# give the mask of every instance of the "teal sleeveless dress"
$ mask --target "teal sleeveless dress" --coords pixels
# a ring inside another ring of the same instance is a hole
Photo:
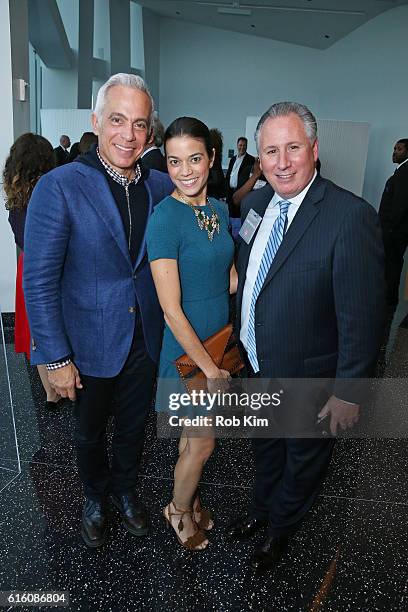
[[[177,260],[180,281],[182,306],[183,311],[200,340],[204,340],[226,325],[229,320],[229,276],[234,254],[234,243],[229,231],[229,223],[228,210],[225,204],[213,198],[209,199],[220,220],[220,234],[215,232],[211,243],[205,229],[200,230],[194,212],[189,206],[169,195],[155,207],[148,224],[146,237],[149,262],[163,258]],[[165,327],[159,365],[156,411],[168,411],[168,389],[174,387],[174,392],[187,392],[179,382],[179,375],[173,362],[185,352],[166,323]],[[208,203],[203,209],[206,215],[212,215]],[[174,379],[174,385],[171,383],[163,384],[164,379]]]

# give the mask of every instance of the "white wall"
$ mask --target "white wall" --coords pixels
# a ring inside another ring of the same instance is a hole
[[[408,138],[408,101],[407,42],[408,6],[401,6],[384,13],[359,28],[324,52],[323,75],[323,82],[329,84],[328,91],[322,99],[320,114],[321,118],[360,121],[367,121],[371,126],[366,173],[363,196],[378,209],[385,180],[392,174],[395,168],[391,159],[394,143],[400,138]]]
[[[363,194],[377,209],[386,178],[393,172],[391,157],[394,142],[401,137],[408,137],[408,85],[406,62],[408,7],[402,6],[383,13],[325,51],[316,50],[168,19],[161,21],[160,80],[160,114],[165,125],[182,114],[197,116],[211,127],[220,127],[224,136],[224,166],[227,148],[234,148],[237,137],[245,132],[245,120],[248,115],[261,115],[273,101],[291,99],[307,104],[319,118],[365,122],[371,125],[366,175]]]
[[[84,132],[93,132],[91,120],[92,109],[41,109],[41,115],[42,135],[50,141],[54,147],[58,146],[61,134],[68,134],[71,140],[71,143],[78,142]]]
[[[2,59],[0,65],[0,80],[3,84],[0,99],[0,167],[2,173],[13,139],[13,108],[11,54],[10,33],[9,2],[1,1],[0,6],[0,55]],[[3,190],[1,188],[0,199],[0,308],[3,312],[14,311],[14,301],[16,258],[16,252],[11,230],[7,218],[7,212],[4,206]]]
[[[222,131],[224,139],[224,165],[227,165],[226,155],[229,148],[235,149],[237,137],[245,134],[246,116],[260,116],[273,101],[294,99],[308,104],[318,114],[320,110],[320,94],[319,79],[312,67],[319,62],[320,51],[241,34],[167,19],[161,22],[160,77],[160,116],[165,126],[180,115],[196,116],[212,127],[217,127]]]

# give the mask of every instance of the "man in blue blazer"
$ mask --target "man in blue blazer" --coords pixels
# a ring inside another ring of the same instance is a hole
[[[162,314],[157,298],[146,255],[145,229],[154,206],[174,189],[167,175],[142,167],[138,162],[150,133],[154,102],[142,78],[134,75],[116,74],[100,88],[92,118],[99,145],[75,161],[56,169],[40,179],[32,195],[26,226],[24,289],[32,339],[31,360],[33,364],[46,363],[50,382],[60,395],[75,400],[77,462],[86,498],[83,512],[81,534],[87,546],[98,547],[104,543],[107,529],[107,494],[122,515],[124,527],[134,535],[146,535],[148,528],[147,511],[134,493],[144,436],[145,423],[151,401],[162,334]],[[112,413],[115,421],[112,449],[112,462],[109,466],[105,428]]]
[[[273,104],[260,120],[255,134],[262,170],[269,185],[248,195],[243,201],[241,239],[237,263],[239,278],[237,297],[238,324],[241,341],[246,352],[250,376],[265,378],[334,378],[333,389],[320,405],[312,403],[311,432],[317,420],[325,418],[333,436],[341,428],[351,427],[358,421],[361,390],[356,380],[372,376],[380,344],[384,313],[384,281],[382,240],[376,213],[370,204],[316,174],[315,163],[318,155],[317,128],[315,117],[305,106],[290,102]],[[248,515],[229,526],[230,538],[251,537],[261,526],[268,525],[267,539],[252,554],[251,566],[258,570],[270,568],[280,558],[289,537],[296,529],[314,501],[331,456],[334,439],[300,436],[295,426],[294,434],[287,428],[285,438],[253,439],[256,469],[253,503]],[[299,402],[310,414],[310,406],[299,397]]]

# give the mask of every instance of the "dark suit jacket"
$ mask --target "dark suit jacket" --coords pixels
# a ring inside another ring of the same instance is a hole
[[[251,154],[246,153],[240,167],[238,174],[237,187],[235,190],[230,188],[230,183],[229,183],[232,170],[237,157],[237,156],[232,157],[230,161],[226,175],[227,191],[227,200],[228,204],[232,205],[232,196],[234,192],[238,189],[247,181],[250,176],[254,163],[255,159]]]
[[[69,160],[69,152],[68,152],[61,146],[57,146],[59,147],[54,148],[54,150],[56,161],[56,165],[59,166],[66,164]]]
[[[385,246],[391,243],[399,243],[408,244],[408,160],[394,172],[395,173],[387,180],[381,201],[379,213]]]
[[[159,149],[152,149],[145,154],[141,159],[141,161],[145,167],[167,173],[167,167],[166,160],[164,156]]]
[[[375,210],[365,201],[317,175],[294,218],[274,259],[256,303],[255,326],[258,360],[262,377],[293,378],[336,377],[334,393],[339,397],[352,402],[359,399],[345,392],[340,380],[371,376],[376,361],[382,332],[384,303],[383,249],[380,228]],[[240,326],[242,298],[247,266],[255,235],[248,245],[240,239],[237,265],[239,280],[237,298],[238,330]],[[268,185],[247,195],[242,204],[242,220],[252,207],[262,217],[274,193]]]

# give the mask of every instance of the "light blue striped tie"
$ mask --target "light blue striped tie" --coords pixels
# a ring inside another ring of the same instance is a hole
[[[256,302],[274,258],[283,239],[285,228],[287,215],[290,202],[283,200],[278,203],[280,208],[280,212],[272,227],[261,261],[255,282],[252,295],[249,313],[247,340],[247,348],[248,358],[255,373],[259,371],[256,347],[255,326],[255,310]]]

